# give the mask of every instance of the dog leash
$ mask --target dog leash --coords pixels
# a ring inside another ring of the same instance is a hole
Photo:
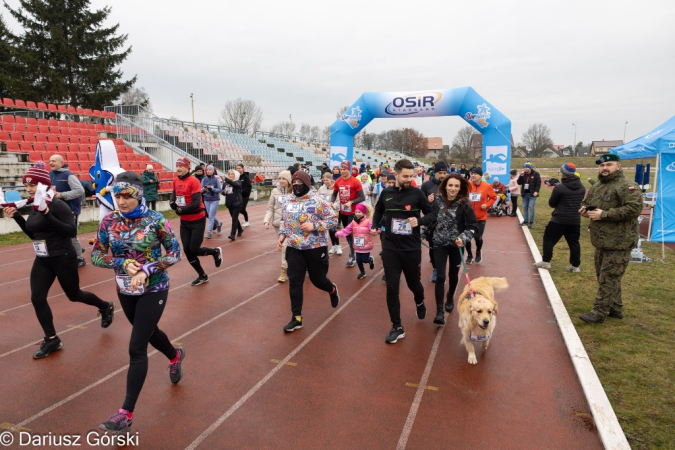
[[[468,290],[467,293],[467,299],[471,300],[475,297],[475,293],[471,286],[470,280],[464,257],[464,253],[461,248],[460,251],[460,256],[464,273],[467,281]]]

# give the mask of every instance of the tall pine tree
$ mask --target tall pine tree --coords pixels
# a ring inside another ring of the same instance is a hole
[[[23,34],[8,33],[15,55],[15,63],[19,66],[23,82],[17,83],[13,93],[14,97],[100,109],[111,104],[135,83],[136,77],[124,82],[122,72],[118,67],[130,54],[131,48],[123,48],[128,35],[116,35],[119,25],[104,28],[103,24],[112,9],[108,7],[91,12],[89,0],[20,0],[20,7],[12,9],[5,3],[7,9],[23,28]]]

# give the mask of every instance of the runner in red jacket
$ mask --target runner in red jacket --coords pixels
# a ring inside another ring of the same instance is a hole
[[[476,242],[476,254],[475,261],[473,257],[471,241],[466,244],[467,256],[466,263],[471,264],[474,262],[478,264],[482,261],[482,257],[483,235],[485,228],[489,208],[495,203],[497,197],[491,185],[482,180],[483,173],[481,168],[476,167],[471,169],[471,176],[469,194],[469,200],[474,210],[477,220],[477,230],[474,234],[474,238]]]

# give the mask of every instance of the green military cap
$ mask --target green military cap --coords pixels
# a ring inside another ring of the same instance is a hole
[[[595,163],[599,165],[600,164],[604,162],[613,161],[619,162],[620,161],[620,157],[616,154],[612,154],[608,153],[601,156],[597,159],[596,159]]]

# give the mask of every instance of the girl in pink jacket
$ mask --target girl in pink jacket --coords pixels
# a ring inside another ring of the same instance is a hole
[[[374,270],[374,260],[370,253],[373,248],[373,241],[370,234],[372,213],[372,208],[362,203],[355,205],[354,219],[343,229],[336,233],[336,236],[345,237],[353,233],[354,237],[354,246],[356,257],[356,262],[360,270],[357,279],[362,279],[366,277],[364,264],[368,263],[371,270]]]

